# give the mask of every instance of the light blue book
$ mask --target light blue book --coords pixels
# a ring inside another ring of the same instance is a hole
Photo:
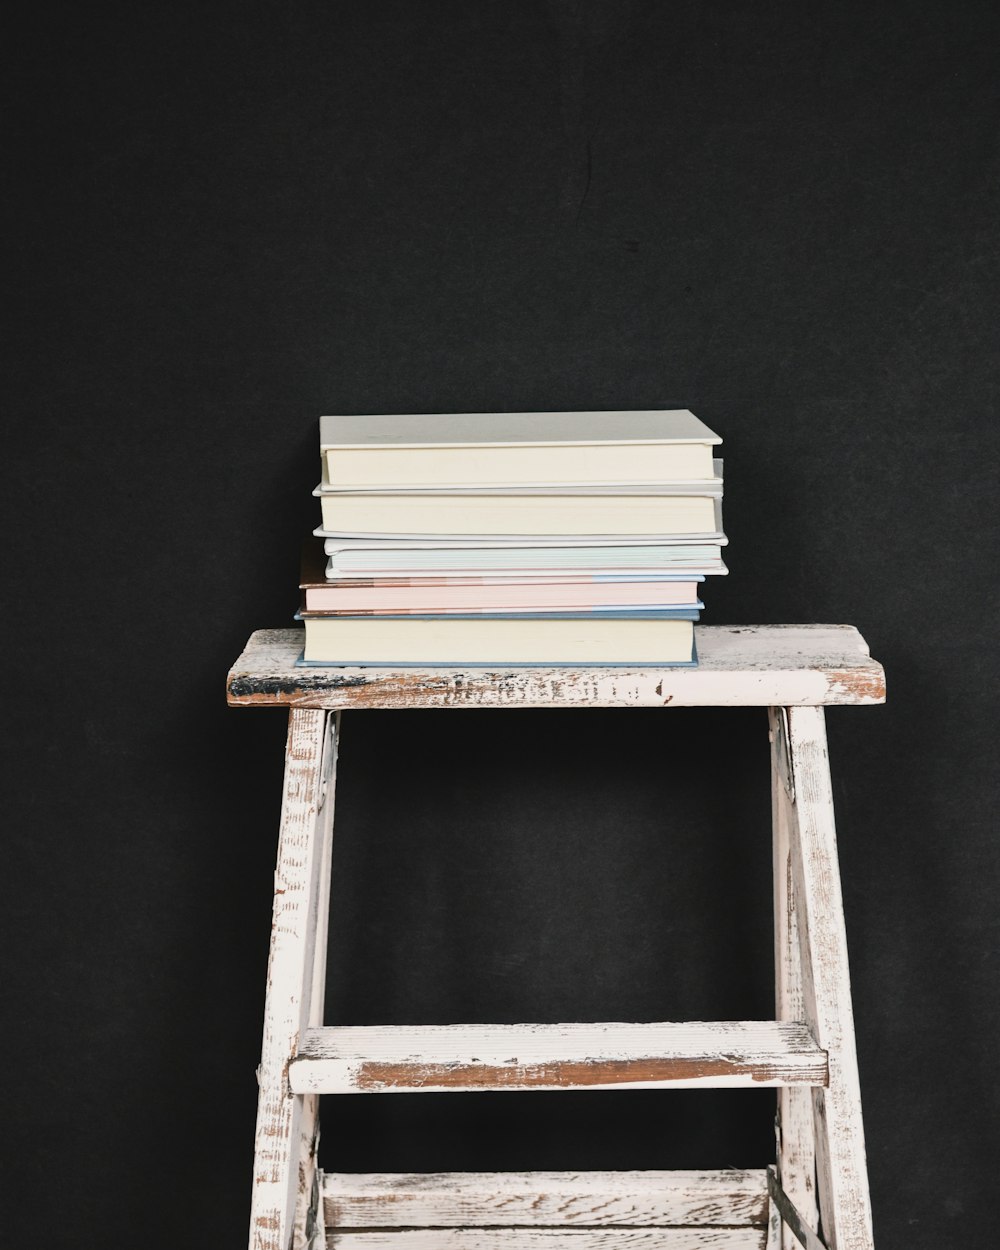
[[[391,570],[403,574],[417,569],[435,573],[463,569],[477,572],[551,570],[611,570],[637,568],[667,572],[725,573],[726,569],[720,558],[719,548],[716,544],[619,546],[511,547],[388,547],[354,548],[328,542],[325,547],[328,558],[327,575],[356,570],[384,573]]]

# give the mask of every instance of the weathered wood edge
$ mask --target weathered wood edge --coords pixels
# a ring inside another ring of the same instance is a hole
[[[316,946],[325,948],[326,918],[319,909],[326,894],[322,879],[328,860],[332,826],[335,755],[329,715],[312,710],[291,712],[289,719],[261,1054],[250,1229],[250,1250],[286,1250],[304,1228],[315,1165],[316,1099],[294,1097],[288,1089],[287,1069],[309,1024],[322,1018],[323,963]]]
[[[793,767],[788,740],[788,709],[769,708],[772,804],[775,978],[776,1018],[801,1021],[805,1016],[799,948],[797,902],[793,888],[789,839],[789,809],[794,799]],[[776,1170],[788,1195],[814,1228],[818,1226],[814,1129],[811,1090],[800,1086],[779,1088],[776,1121]],[[778,1217],[778,1228],[770,1230],[773,1244],[768,1250],[797,1250],[798,1242]]]
[[[695,1227],[677,1228],[626,1226],[595,1228],[494,1227],[434,1228],[331,1230],[327,1233],[326,1250],[765,1250],[766,1228],[745,1225],[734,1227]]]
[[[698,629],[730,634],[766,632],[780,638],[780,631],[843,631],[846,642],[856,643],[857,658],[847,650],[819,659],[809,654],[781,656],[781,665],[704,665],[699,668],[595,668],[429,669],[399,670],[324,667],[294,668],[286,656],[269,671],[260,671],[259,652],[268,636],[292,638],[298,631],[256,631],[227,677],[227,703],[234,707],[290,707],[332,710],[348,708],[519,707],[750,706],[868,705],[885,702],[885,678],[882,666],[870,657],[863,639],[852,626],[799,625],[791,626],[707,626]]]
[[[815,1038],[829,1054],[829,1085],[813,1091],[818,1200],[823,1236],[833,1250],[873,1250],[872,1220],[846,936],[825,721],[822,709],[796,708],[788,713],[789,749],[794,762],[795,802],[785,799],[793,888],[796,896],[804,1013]]]
[[[327,1229],[381,1229],[414,1227],[539,1226],[583,1228],[608,1226],[661,1227],[765,1225],[768,1217],[767,1177],[764,1169],[716,1171],[490,1172],[323,1174],[322,1191]]]
[[[802,1023],[766,1021],[623,1023],[541,1025],[331,1026],[307,1030],[287,1074],[292,1091],[304,1093],[372,1093],[489,1090],[783,1085],[790,1083],[825,1085],[828,1075],[827,1058]]]
[[[828,1248],[803,1217],[782,1187],[774,1167],[770,1166],[767,1170],[768,1191],[772,1209],[794,1240],[806,1250],[828,1250]]]

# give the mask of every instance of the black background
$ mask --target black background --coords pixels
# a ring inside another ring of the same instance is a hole
[[[244,1244],[284,716],[225,709],[223,676],[253,627],[286,624],[295,606],[299,537],[314,524],[319,413],[689,407],[725,437],[729,577],[708,584],[706,622],[852,621],[888,669],[888,706],[829,713],[877,1239],[880,1250],[989,1243],[1000,1154],[995,1048],[999,1030],[995,708],[999,16],[996,4],[500,2],[39,8],[18,40],[10,106],[25,163],[9,182],[24,219],[9,232],[25,279],[13,337],[14,397],[5,417],[6,829],[4,1041],[10,1048],[4,1129],[8,1244],[235,1247]],[[696,711],[351,713],[345,718],[332,923],[329,1020],[356,1023],[768,1016],[771,996],[766,738],[762,712]],[[763,1165],[770,1156],[772,1094],[738,1092],[326,1099],[323,1166],[386,1169]]]

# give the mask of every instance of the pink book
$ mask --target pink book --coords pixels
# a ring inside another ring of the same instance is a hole
[[[617,607],[642,608],[671,607],[699,608],[698,583],[694,581],[638,582],[542,582],[483,585],[468,584],[353,587],[305,587],[305,609],[310,612],[392,613],[513,612],[588,610]]]

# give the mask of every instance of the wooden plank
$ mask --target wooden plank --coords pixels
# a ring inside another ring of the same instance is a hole
[[[793,784],[787,737],[787,711],[773,707],[769,712],[771,752],[776,1017],[785,1020],[803,1020],[804,1014],[795,895],[792,887],[789,836]],[[815,1229],[819,1223],[816,1198],[814,1129],[811,1089],[799,1087],[784,1087],[778,1091],[776,1159],[782,1186],[804,1218]],[[775,1250],[792,1250],[798,1244],[791,1230],[782,1225],[779,1217]]]
[[[766,1229],[748,1226],[743,1228],[723,1228],[713,1227],[680,1229],[646,1228],[572,1229],[414,1229],[390,1231],[330,1232],[327,1236],[327,1250],[764,1250]]]
[[[829,1052],[830,1076],[828,1089],[813,1091],[819,1205],[823,1238],[830,1250],[874,1250],[847,948],[824,715],[821,708],[791,708],[788,713],[789,739],[795,777],[795,803],[790,809],[789,833],[793,886],[796,894],[804,1011],[818,1041]]]
[[[325,918],[320,922],[321,902],[325,895],[323,872],[328,861],[332,826],[334,754],[329,745],[328,715],[320,711],[293,710],[290,714],[274,896],[261,1063],[258,1071],[259,1093],[251,1210],[250,1250],[284,1250],[304,1244],[308,1209],[315,1176],[315,1099],[291,1095],[287,1081],[287,1068],[309,1023],[322,1018],[322,964],[316,937],[325,935]]]
[[[699,665],[694,668],[617,668],[407,669],[296,667],[303,645],[302,629],[257,630],[228,676],[228,702],[236,707],[283,706],[334,708],[726,706],[869,704],[885,701],[884,676],[857,630],[847,625],[782,625],[774,626],[696,626]]]
[[[767,1211],[767,1184],[765,1171],[669,1171],[383,1174],[324,1174],[323,1192],[327,1228],[440,1227],[562,1225],[582,1227],[609,1225],[662,1226],[711,1225],[764,1225]]]
[[[556,1089],[782,1085],[787,1083],[824,1084],[827,1076],[826,1058],[803,1024],[773,1021],[634,1023],[335,1027],[308,1030],[288,1076],[293,1091],[323,1093]]]
[[[319,806],[317,829],[318,846],[316,850],[318,879],[313,913],[309,921],[314,930],[313,961],[308,1007],[308,1027],[322,1027],[324,1013],[333,845],[333,829],[335,801],[336,764],[340,738],[340,712],[327,714],[321,760]],[[299,1184],[292,1244],[296,1249],[313,1245],[316,1237],[321,1243],[325,1235],[320,1187],[322,1174],[318,1166],[318,1154],[320,1131],[318,1094],[303,1095],[300,1123]]]

